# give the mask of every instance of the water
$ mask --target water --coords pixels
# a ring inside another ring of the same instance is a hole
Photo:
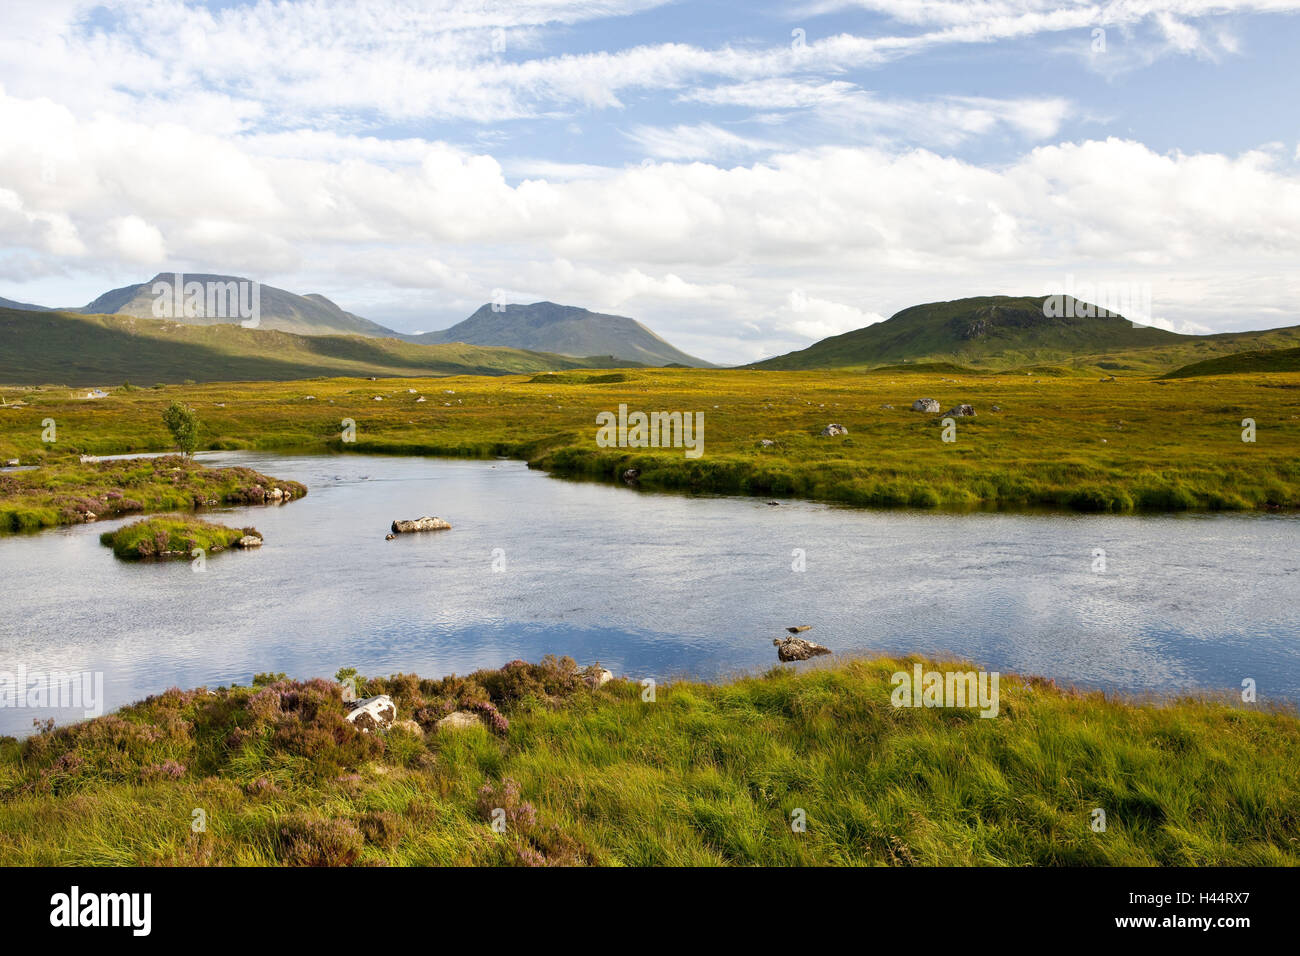
[[[169,688],[249,682],[256,671],[330,677],[343,665],[373,676],[401,671],[437,676],[555,652],[635,677],[720,676],[775,664],[773,641],[786,625],[814,624],[808,636],[838,651],[919,652],[968,658],[989,670],[1030,672],[1088,686],[1131,692],[1239,689],[1244,678],[1256,679],[1261,699],[1300,700],[1300,518],[1263,515],[1121,517],[861,511],[809,503],[635,493],[625,488],[552,479],[519,463],[366,456],[296,456],[238,452],[200,456],[206,464],[243,464],[309,485],[309,496],[284,506],[223,509],[208,516],[229,525],[255,524],[266,536],[261,550],[213,554],[200,574],[185,563],[127,563],[97,542],[119,520],[0,539],[0,670],[102,672],[107,709]],[[450,519],[452,531],[383,538],[392,519],[427,514]],[[0,734],[26,734],[42,710],[0,708]],[[1106,550],[1106,573],[1093,572],[1095,548]],[[792,571],[796,548],[805,552],[806,572]],[[67,709],[47,712],[62,722],[81,716]]]

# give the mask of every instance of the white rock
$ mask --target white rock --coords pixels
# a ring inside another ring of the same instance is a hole
[[[345,718],[363,732],[369,732],[375,729],[385,729],[392,725],[397,715],[395,704],[388,695],[380,695],[353,702],[353,708]]]

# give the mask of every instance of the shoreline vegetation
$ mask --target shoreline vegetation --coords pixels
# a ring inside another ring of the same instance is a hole
[[[641,369],[520,376],[236,383],[113,389],[107,397],[88,402],[54,386],[7,391],[22,404],[0,408],[0,457],[49,467],[73,454],[101,455],[163,450],[172,445],[158,416],[174,400],[192,404],[201,420],[198,448],[520,458],[557,476],[633,484],[646,490],[790,497],[860,506],[961,510],[1050,508],[1077,512],[1290,511],[1300,507],[1300,373],[1239,374],[1170,380],[1084,376],[1062,366],[996,374],[945,366],[910,369],[904,366],[863,372]],[[704,412],[704,455],[692,460],[677,449],[603,448],[596,446],[596,416],[624,404],[636,410]],[[970,403],[976,416],[957,418],[953,442],[943,441],[943,415],[913,412],[911,403],[933,397],[944,410]],[[42,421],[58,422],[58,442],[42,442]],[[843,423],[848,434],[822,437],[827,423]],[[10,530],[34,526],[9,514]],[[0,474],[0,487],[29,473]]]
[[[166,516],[141,520],[101,534],[99,542],[113,550],[115,556],[125,559],[190,559],[198,550],[205,554],[218,553],[229,548],[253,548],[262,545],[263,536],[253,527],[233,528],[191,517]]]
[[[363,732],[348,721],[341,683],[258,674],[251,686],[169,691],[102,717],[39,732],[22,741],[0,737],[0,865],[810,865],[1295,865],[1300,863],[1300,720],[1293,711],[1201,698],[1172,699],[1155,706],[1057,686],[1049,680],[1002,675],[998,716],[984,720],[974,709],[892,707],[893,673],[911,671],[923,658],[837,659],[709,684],[691,681],[660,684],[649,701],[636,679],[605,679],[563,657],[434,680],[404,674],[376,680],[340,670],[361,696],[385,694],[395,703],[396,720],[386,731]]]
[[[166,455],[158,457],[84,462],[69,456],[48,458],[37,469],[0,473],[0,532],[17,532],[152,512],[193,511],[225,505],[278,504],[304,497],[308,490],[301,483],[270,477],[247,467],[208,468],[182,455]]]

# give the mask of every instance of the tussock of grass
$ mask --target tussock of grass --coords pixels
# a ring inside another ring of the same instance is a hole
[[[393,695],[401,718],[413,717],[425,731],[365,735],[347,725],[339,684],[263,675],[257,686],[169,692],[99,719],[0,744],[0,863],[223,864],[886,864],[1293,865],[1300,862],[1300,724],[1295,715],[1193,698],[1146,706],[1058,689],[1047,681],[1002,676],[1000,716],[989,720],[963,710],[893,708],[891,674],[911,670],[911,659],[846,660],[815,669],[782,668],[721,684],[678,683],[657,688],[655,702],[645,702],[639,683],[617,680],[600,687],[566,658],[430,682],[409,674],[358,682],[361,692]],[[506,728],[438,732],[435,721],[451,710],[484,704],[500,712]],[[1090,828],[1095,807],[1106,811],[1105,833]],[[195,807],[205,811],[207,830],[191,830]],[[807,818],[806,833],[790,826],[798,810]]]
[[[262,538],[260,532],[251,527],[236,529],[190,517],[160,517],[146,519],[100,534],[101,543],[111,548],[117,557],[129,559],[160,558],[172,557],[189,558],[197,548],[211,554],[236,546],[244,536]]]

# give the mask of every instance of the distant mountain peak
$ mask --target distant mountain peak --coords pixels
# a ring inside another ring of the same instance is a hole
[[[689,355],[676,348],[635,319],[625,316],[594,312],[586,308],[544,301],[525,304],[485,303],[466,319],[446,330],[405,337],[421,343],[463,342],[474,345],[508,346],[578,357],[609,356],[635,363],[656,366],[675,364],[694,367],[709,367],[710,363]]]

